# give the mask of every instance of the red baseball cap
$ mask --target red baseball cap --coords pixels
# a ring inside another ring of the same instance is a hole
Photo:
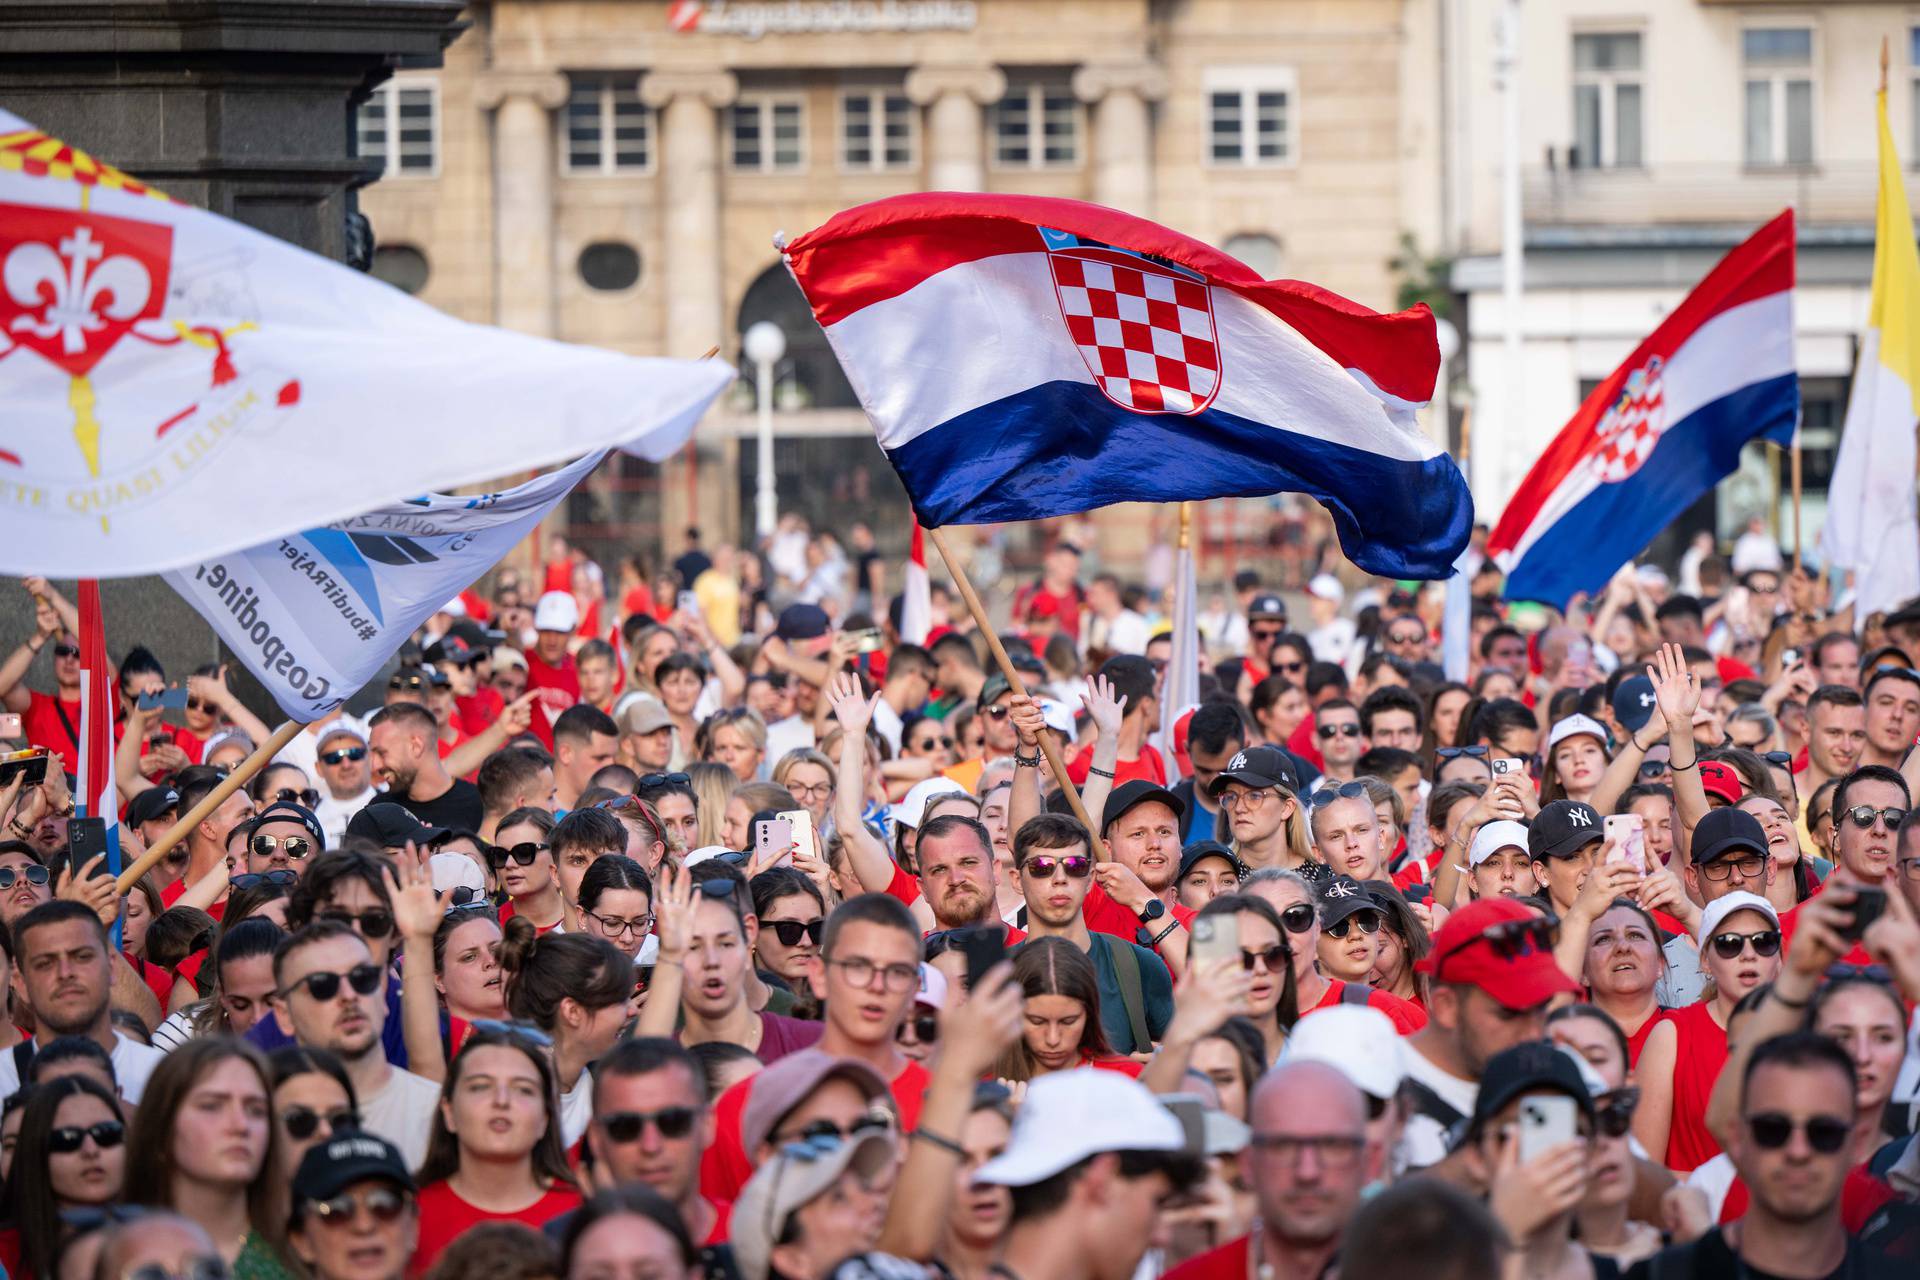
[[[1720,761],[1701,761],[1698,766],[1702,785],[1707,794],[1724,800],[1728,804],[1737,804],[1745,793],[1740,778],[1728,764]]]
[[[1416,966],[1439,982],[1473,985],[1508,1009],[1520,1010],[1539,1006],[1560,993],[1577,994],[1581,988],[1559,969],[1550,948],[1528,926],[1549,927],[1547,919],[1528,906],[1508,897],[1476,900],[1452,913],[1434,936],[1432,952]]]

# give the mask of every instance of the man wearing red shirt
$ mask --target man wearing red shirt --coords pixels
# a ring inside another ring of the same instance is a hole
[[[1157,729],[1160,716],[1156,674],[1147,658],[1138,655],[1120,655],[1107,660],[1097,674],[1111,682],[1115,699],[1123,699],[1121,724],[1117,736],[1118,756],[1111,775],[1114,786],[1138,779],[1158,787],[1168,784],[1166,767],[1160,753],[1146,742],[1148,735]],[[1098,743],[1087,743],[1068,763],[1068,776],[1076,785],[1083,787],[1093,766]]]
[[[1244,660],[1249,678],[1254,684],[1265,679],[1271,670],[1271,654],[1276,643],[1288,629],[1288,612],[1284,599],[1277,594],[1263,593],[1253,597],[1247,607],[1246,615],[1249,637],[1248,651]],[[1304,685],[1304,671],[1299,679],[1289,681]]]
[[[1907,784],[1901,773],[1881,765],[1866,765],[1845,776],[1833,797],[1835,869],[1821,885],[1820,893],[1840,884],[1854,888],[1880,888],[1889,893],[1902,893],[1902,882],[1894,873],[1900,820],[1912,806]],[[1790,946],[1804,902],[1781,914],[1780,925],[1784,944]],[[1857,939],[1841,961],[1861,966],[1877,962]]]
[[[24,739],[32,746],[44,748],[58,756],[65,772],[77,774],[80,724],[80,652],[76,638],[79,619],[71,606],[40,579],[25,580],[36,601],[36,631],[0,664],[0,700],[8,711],[21,714]],[[41,650],[52,644],[55,693],[51,695],[27,689],[21,682]]]
[[[973,926],[1001,924],[997,905],[997,876],[991,836],[977,820],[960,814],[943,814],[926,823],[917,846],[918,888],[933,913],[936,928],[943,930]],[[1020,930],[1008,928],[1008,946],[1025,938]]]
[[[1077,581],[1081,552],[1073,543],[1061,541],[1048,551],[1044,562],[1042,579],[1019,592],[1014,605],[1015,617],[1029,618],[1036,603],[1057,622],[1058,630],[1078,645],[1084,593]]]
[[[579,621],[578,605],[571,594],[551,590],[540,597],[534,613],[535,645],[525,654],[528,689],[544,690],[543,700],[555,715],[580,700],[580,688],[576,666],[567,646]]]

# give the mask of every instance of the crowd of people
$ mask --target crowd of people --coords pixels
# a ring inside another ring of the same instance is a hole
[[[562,545],[539,574],[500,573],[446,605],[407,646],[376,710],[315,723],[213,805],[270,732],[215,666],[171,678],[124,618],[107,619],[118,699],[118,843],[126,864],[196,819],[124,896],[73,823],[81,674],[75,610],[51,583],[31,578],[32,634],[0,662],[1,764],[0,1266],[31,1279],[890,1280],[1222,1280],[1913,1276],[1920,1267],[1920,809],[1920,604],[1863,619],[1777,556],[1743,572],[1698,547],[1680,585],[1643,565],[1563,613],[1505,599],[1491,562],[1473,572],[1467,636],[1445,634],[1441,587],[1321,573],[1294,593],[1242,573],[1178,644],[1159,594],[1086,561],[1072,528],[1057,530],[1037,578],[992,586],[1009,673],[959,603],[935,588],[928,632],[912,635],[864,529],[840,543],[788,520],[767,548],[687,547],[668,568],[622,565],[612,595],[597,564]],[[1164,706],[1175,653],[1198,668],[1198,702]]]

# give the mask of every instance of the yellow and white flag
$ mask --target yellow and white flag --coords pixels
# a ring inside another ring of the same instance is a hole
[[[1831,484],[1822,546],[1832,564],[1855,574],[1856,617],[1893,607],[1920,594],[1920,520],[1916,516],[1916,421],[1920,419],[1920,259],[1903,174],[1888,124],[1885,89],[1878,94],[1879,179],[1876,239],[1870,310]]]

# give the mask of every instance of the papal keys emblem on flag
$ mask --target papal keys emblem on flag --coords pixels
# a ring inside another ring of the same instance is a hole
[[[1102,393],[1120,407],[1139,413],[1197,414],[1209,407],[1221,388],[1221,360],[1210,289],[1202,276],[1182,267],[1044,227],[1040,228],[1063,318],[1076,347]]]
[[[1657,445],[1668,424],[1663,383],[1664,359],[1655,354],[1640,368],[1633,371],[1624,382],[1619,398],[1606,412],[1594,429],[1599,442],[1589,464],[1600,483],[1616,483],[1636,473]]]

